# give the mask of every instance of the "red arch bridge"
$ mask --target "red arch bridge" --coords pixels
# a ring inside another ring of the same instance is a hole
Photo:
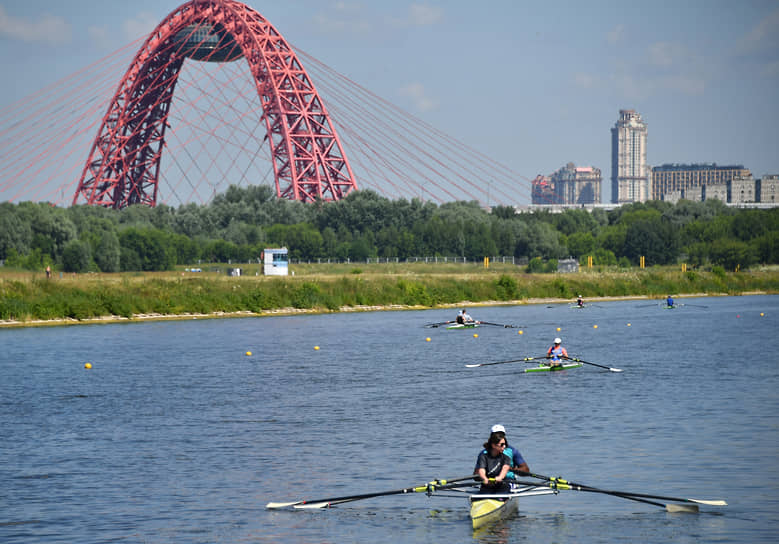
[[[123,208],[135,204],[205,202],[231,185],[275,184],[275,194],[281,198],[305,202],[338,200],[358,189],[370,189],[389,198],[419,198],[440,203],[455,200],[475,200],[482,204],[526,205],[530,199],[530,180],[443,133],[367,90],[303,51],[293,48],[263,15],[237,0],[191,0],[172,11],[148,36],[0,112],[0,200],[33,200]]]

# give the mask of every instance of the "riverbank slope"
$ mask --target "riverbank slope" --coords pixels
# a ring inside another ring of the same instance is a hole
[[[176,319],[192,319],[336,312],[420,309],[483,305],[506,305],[567,303],[581,294],[587,301],[633,299],[663,299],[670,294],[680,297],[779,293],[779,270],[770,268],[734,273],[719,271],[681,271],[675,268],[632,269],[623,271],[583,271],[571,274],[527,274],[517,272],[518,267],[508,265],[485,268],[472,264],[432,265],[396,264],[340,267],[313,265],[296,267],[295,276],[275,277],[247,275],[235,277],[216,271],[195,273],[184,271],[161,273],[62,275],[47,279],[39,274],[3,271],[0,275],[0,327],[15,327]]]

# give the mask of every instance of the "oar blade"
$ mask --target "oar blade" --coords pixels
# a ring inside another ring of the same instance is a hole
[[[475,368],[483,366],[483,364],[482,363],[479,363],[475,364],[466,364],[465,366],[468,368]]]
[[[678,504],[666,504],[666,511],[673,513],[698,513],[699,509],[697,505],[691,504],[682,505]]]
[[[299,509],[319,509],[326,508],[330,507],[331,503],[329,502],[320,502],[316,503],[311,503],[295,504],[292,508]]]
[[[713,506],[727,506],[727,502],[723,500],[708,500],[690,499],[686,499],[688,500],[695,503]]]
[[[571,360],[577,362],[601,368],[606,369],[612,372],[623,372],[622,369],[610,367],[603,365],[582,360],[579,358],[574,358],[563,356],[563,359]]]
[[[293,502],[271,502],[267,503],[266,508],[269,509],[278,509],[285,508],[293,506],[300,504],[300,501]]]

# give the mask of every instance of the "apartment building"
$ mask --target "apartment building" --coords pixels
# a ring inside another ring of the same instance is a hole
[[[631,109],[620,110],[620,118],[611,130],[612,138],[612,171],[611,175],[612,189],[612,202],[617,204],[648,201],[650,197],[651,170],[647,163],[647,125],[636,111]]]

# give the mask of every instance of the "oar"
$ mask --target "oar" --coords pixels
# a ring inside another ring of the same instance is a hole
[[[520,328],[523,326],[519,326],[508,324],[499,324],[488,322],[482,321],[477,322],[484,325],[499,326],[497,327],[510,328]]]
[[[410,493],[428,493],[433,491],[439,486],[443,486],[455,482],[468,480],[472,480],[476,477],[472,474],[467,476],[453,479],[439,479],[420,486],[414,486],[397,490],[377,492],[313,500],[302,500],[290,502],[270,502],[265,507],[269,509],[275,509],[291,507],[298,508],[325,508],[335,504],[354,501],[376,497]]]
[[[606,494],[637,501],[652,504],[666,508],[670,512],[680,512],[684,511],[697,512],[698,510],[697,504],[702,504],[714,506],[725,506],[728,504],[723,500],[708,500],[680,498],[646,494],[621,491],[605,490],[568,481],[558,477],[551,477],[537,474],[518,471],[517,474],[529,476],[550,482],[550,487],[557,489],[565,489]],[[644,499],[650,499],[663,500],[686,503],[692,503],[683,505],[664,504],[646,500]]]
[[[702,308],[707,308],[709,307],[705,305],[701,305],[691,304],[686,303],[682,305]]]
[[[519,362],[528,362],[540,359],[544,359],[548,357],[543,356],[541,357],[527,357],[519,359],[494,362],[484,363],[468,364],[464,365],[469,368],[473,368],[485,366],[489,366],[503,364]]]
[[[427,328],[436,328],[442,325],[450,324],[454,322],[455,321],[445,321],[447,322],[433,323],[425,324],[424,327]]]
[[[665,508],[670,512],[698,512],[698,507],[695,505],[685,505],[665,504],[636,497],[620,492],[614,492],[602,491],[603,493],[631,500]],[[550,483],[549,487],[556,490],[561,489],[570,489],[555,483]],[[601,490],[597,490],[590,488],[576,488],[580,491],[601,492]],[[522,485],[534,485],[533,482],[519,481],[515,481],[513,482]]]
[[[590,365],[602,368],[609,370],[613,372],[622,372],[622,369],[614,368],[603,365],[582,360],[578,358],[574,358],[563,356],[562,358],[572,361]]]

